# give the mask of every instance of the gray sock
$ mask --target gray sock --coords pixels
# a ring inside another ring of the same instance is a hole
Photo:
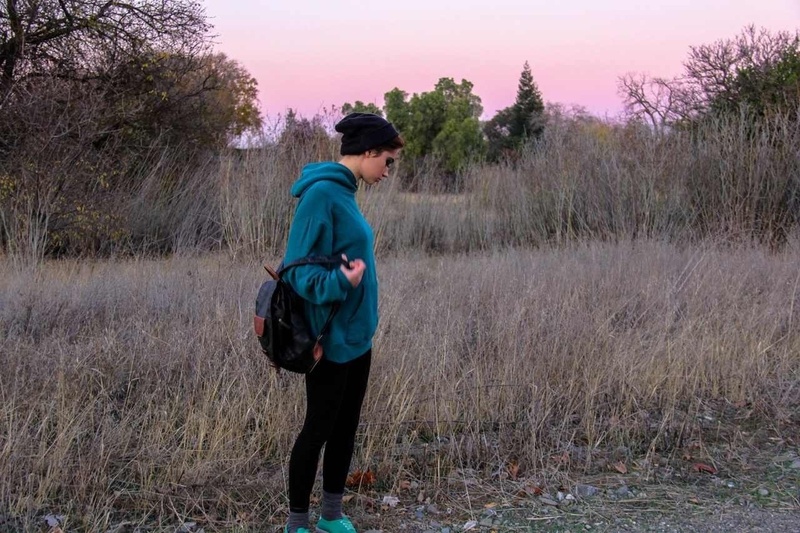
[[[322,506],[321,513],[322,518],[326,520],[337,520],[342,518],[342,504],[343,494],[335,494],[327,492],[323,490]]]
[[[309,513],[308,511],[301,513],[290,511],[289,516],[287,527],[287,531],[290,533],[294,533],[300,528],[304,528],[309,529]]]

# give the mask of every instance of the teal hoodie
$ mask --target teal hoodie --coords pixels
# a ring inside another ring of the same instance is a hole
[[[366,353],[371,347],[378,320],[378,283],[373,249],[374,239],[372,230],[356,204],[357,180],[346,166],[333,162],[307,164],[290,191],[299,200],[290,229],[286,254],[284,259],[286,263],[311,255],[326,256],[340,256],[344,253],[349,260],[362,259],[366,267],[361,283],[353,288],[339,267],[332,268],[318,265],[305,265],[289,269],[285,277],[297,293],[313,305],[306,305],[306,314],[311,328],[316,335],[323,326],[334,302],[340,302],[341,306],[333,319],[328,333],[322,341],[325,358],[336,363],[348,362]]]

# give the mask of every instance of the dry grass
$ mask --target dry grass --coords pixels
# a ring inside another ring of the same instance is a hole
[[[555,478],[566,469],[590,472],[604,469],[606,461],[674,453],[688,441],[735,440],[758,426],[780,436],[798,425],[800,354],[798,249],[795,242],[776,255],[757,247],[701,245],[679,247],[652,240],[630,243],[576,245],[561,249],[513,250],[437,257],[403,254],[381,260],[381,325],[375,340],[376,357],[353,467],[372,468],[385,491],[409,477],[439,487],[468,471],[487,478],[514,462],[531,475]],[[141,521],[195,517],[212,527],[261,524],[284,512],[287,456],[303,415],[302,385],[298,376],[273,373],[258,352],[251,330],[252,299],[262,276],[259,265],[229,256],[114,262],[51,261],[33,270],[18,270],[9,260],[0,264],[0,506],[25,529],[39,512],[67,514],[69,531],[104,531],[126,518]],[[722,427],[719,421],[730,412],[741,419]]]
[[[677,130],[663,136],[633,124],[612,126],[565,120],[549,123],[542,142],[525,147],[516,161],[499,164],[472,164],[458,176],[442,177],[433,161],[404,166],[401,161],[393,177],[374,191],[362,191],[360,203],[380,235],[379,250],[403,253],[412,249],[438,253],[461,253],[594,239],[605,240],[647,238],[687,241],[722,235],[745,242],[756,239],[780,247],[800,223],[800,120],[795,116],[780,116],[756,123],[744,117],[709,122],[690,131]],[[288,190],[306,162],[339,157],[333,139],[312,138],[197,159],[192,167],[168,152],[157,152],[131,169],[117,168],[124,181],[95,198],[81,191],[73,204],[55,194],[62,189],[44,184],[80,179],[56,165],[52,176],[43,171],[43,186],[48,193],[40,203],[14,187],[16,176],[0,183],[0,251],[17,256],[19,262],[34,263],[47,256],[105,255],[230,250],[253,258],[283,251],[295,203]],[[457,183],[462,195],[440,194],[449,183]],[[400,180],[422,194],[401,193]]]

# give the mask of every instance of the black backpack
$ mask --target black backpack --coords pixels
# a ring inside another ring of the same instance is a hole
[[[265,264],[265,268],[271,277],[261,285],[256,300],[254,323],[254,329],[264,353],[276,367],[299,373],[310,373],[317,364],[313,355],[314,347],[328,331],[332,319],[339,307],[338,303],[334,305],[319,335],[312,335],[304,314],[305,300],[281,277],[288,269],[303,265],[314,264],[337,266],[346,263],[341,258],[313,256],[291,262],[286,265],[281,264],[276,272]]]

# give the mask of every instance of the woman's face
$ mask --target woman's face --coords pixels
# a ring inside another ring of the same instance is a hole
[[[361,169],[361,176],[364,182],[370,185],[377,183],[389,176],[389,172],[396,159],[399,157],[400,149],[379,152],[373,151],[367,152],[362,162]]]

